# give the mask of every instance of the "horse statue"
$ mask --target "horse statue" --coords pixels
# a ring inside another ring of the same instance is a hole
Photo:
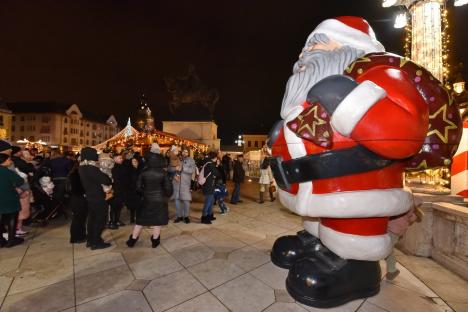
[[[211,118],[213,118],[215,107],[219,99],[219,92],[215,89],[210,89],[204,86],[197,74],[196,75],[194,66],[190,65],[187,76],[172,78],[164,78],[167,90],[172,96],[171,102],[169,104],[169,108],[174,115],[175,111],[183,105],[187,105],[191,104],[200,105],[208,109]]]

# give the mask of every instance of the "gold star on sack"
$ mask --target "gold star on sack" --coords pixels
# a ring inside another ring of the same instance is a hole
[[[294,119],[287,123],[288,128],[295,133],[299,137],[311,141],[317,145],[327,148],[331,146],[332,133],[332,129],[330,125],[330,118],[326,110],[318,103],[313,103],[311,106],[307,107]]]
[[[432,120],[429,126],[429,131],[426,136],[429,136],[435,134],[440,138],[443,143],[448,143],[448,134],[449,130],[453,129],[457,129],[457,127],[452,121],[447,118],[447,103],[438,109],[435,113],[429,116],[429,120]],[[440,114],[442,117],[441,119],[437,118]],[[442,130],[443,128],[443,135],[440,130]]]
[[[367,63],[371,62],[371,59],[368,57],[361,57],[350,65],[350,66],[346,68],[346,72],[349,73],[351,73],[358,62],[359,63]]]

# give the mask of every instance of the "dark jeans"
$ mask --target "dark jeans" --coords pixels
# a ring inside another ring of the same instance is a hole
[[[135,222],[135,218],[136,212],[140,206],[141,200],[139,196],[136,192],[128,194],[124,197],[125,199],[125,204],[127,208],[130,212],[130,222],[134,223]]]
[[[73,242],[80,241],[86,239],[86,221],[88,214],[88,210],[86,201],[84,197],[82,196],[71,194],[70,206],[72,211],[72,220],[70,228],[70,241]]]
[[[88,241],[91,245],[96,244],[103,242],[101,235],[104,228],[105,227],[108,214],[108,205],[105,200],[97,201],[91,201],[87,200],[89,214],[88,215],[87,229],[88,231]]]
[[[236,182],[235,183],[235,184],[233,192],[231,198],[231,203],[237,204],[236,203],[239,201],[240,197],[240,183]]]
[[[121,210],[124,204],[124,199],[120,197],[115,197],[110,200],[110,218],[109,218],[111,223],[116,223],[120,221]]]
[[[205,194],[205,199],[203,208],[202,212],[202,216],[207,216],[212,214],[213,213],[212,211],[214,200],[214,195],[212,194]]]

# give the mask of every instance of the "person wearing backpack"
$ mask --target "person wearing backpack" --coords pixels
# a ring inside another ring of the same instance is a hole
[[[201,223],[206,224],[211,224],[211,220],[212,221],[216,219],[213,214],[212,210],[214,201],[214,194],[217,171],[216,168],[217,152],[210,152],[207,159],[200,172],[198,181],[202,188],[205,199],[203,208],[202,212]]]

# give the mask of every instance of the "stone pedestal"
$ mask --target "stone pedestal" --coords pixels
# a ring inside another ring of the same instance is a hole
[[[447,196],[423,194],[414,194],[419,197],[424,201],[422,208],[425,215],[422,222],[413,224],[408,230],[398,243],[397,247],[408,254],[425,257],[431,257],[445,267],[451,270],[468,280],[468,208],[463,206],[463,198],[459,196]]]

